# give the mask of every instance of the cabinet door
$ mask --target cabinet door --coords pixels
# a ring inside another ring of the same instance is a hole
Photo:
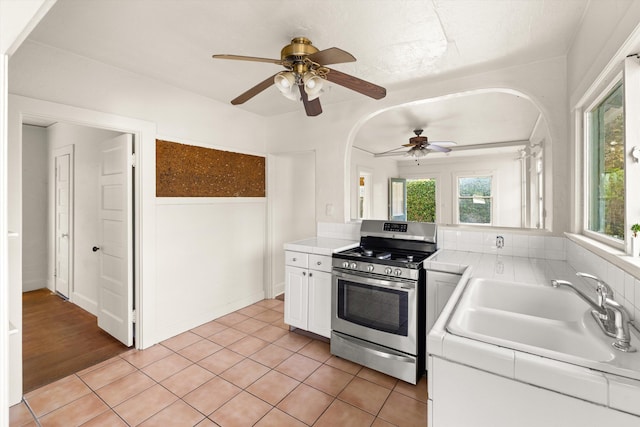
[[[447,273],[432,271],[427,271],[427,293],[426,310],[427,310],[426,331],[427,335],[435,323],[452,294],[460,279],[461,275],[451,273]]]
[[[284,322],[291,326],[307,330],[308,302],[308,270],[296,267],[285,266],[285,304]]]
[[[328,338],[330,338],[331,332],[331,297],[332,275],[329,273],[321,271],[315,271],[309,270],[309,292],[308,329],[310,331]]]

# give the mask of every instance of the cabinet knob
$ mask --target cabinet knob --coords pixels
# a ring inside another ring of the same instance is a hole
[[[294,262],[297,261],[297,258],[293,257],[295,258],[292,258],[293,263]]]
[[[312,277],[312,273],[310,271],[309,273],[309,277]]]
[[[320,261],[318,261],[317,264],[319,266],[323,263]]]
[[[301,273],[304,275],[302,276],[306,276],[306,272]]]

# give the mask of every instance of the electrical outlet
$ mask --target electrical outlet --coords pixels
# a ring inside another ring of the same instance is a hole
[[[502,249],[504,246],[504,237],[502,236],[496,236],[496,246],[498,249]]]

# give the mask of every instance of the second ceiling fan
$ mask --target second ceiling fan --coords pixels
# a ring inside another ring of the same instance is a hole
[[[415,129],[414,132],[415,136],[410,138],[408,144],[403,144],[403,147],[411,147],[405,154],[405,156],[416,157],[424,157],[431,151],[435,151],[445,153],[452,151],[450,147],[456,145],[456,143],[452,141],[435,141],[429,142],[427,136],[421,136],[423,132],[423,129]]]
[[[295,37],[290,44],[281,49],[281,59],[274,59],[246,56],[223,54],[212,55],[214,59],[221,59],[238,60],[270,63],[283,66],[286,70],[274,74],[243,93],[230,102],[234,105],[242,104],[271,86],[274,83],[285,97],[294,100],[301,99],[304,105],[305,111],[308,116],[316,116],[322,113],[319,97],[325,80],[332,82],[375,99],[380,99],[386,96],[386,89],[358,78],[327,67],[326,65],[353,62],[357,60],[350,53],[335,47],[326,49],[321,51],[314,47],[309,39],[302,37]]]

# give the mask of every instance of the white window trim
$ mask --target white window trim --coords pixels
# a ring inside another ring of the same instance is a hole
[[[624,99],[625,109],[625,142],[624,146],[625,154],[625,246],[625,253],[631,254],[631,238],[632,234],[630,230],[631,225],[635,223],[640,223],[640,197],[638,197],[638,183],[640,183],[640,163],[631,155],[636,146],[640,146],[640,124],[638,118],[640,115],[640,58],[636,57],[627,57],[624,63],[625,85]]]
[[[590,154],[588,147],[590,123],[589,116],[590,112],[595,108],[608,96],[615,86],[619,84],[623,77],[622,71],[618,71],[605,85],[600,87],[597,94],[593,94],[588,105],[582,108],[580,116],[581,122],[581,131],[580,140],[582,155],[582,173],[581,184],[582,206],[581,231],[583,235],[620,250],[624,249],[624,243],[616,239],[603,234],[592,231],[588,229],[589,219],[589,210],[591,193],[589,184],[590,178],[589,174]],[[625,190],[625,202],[628,197]],[[625,162],[625,177],[627,167]],[[626,91],[626,86],[623,81],[624,87]],[[626,134],[625,136],[625,146],[626,144]]]
[[[368,219],[371,218],[373,210],[373,187],[374,173],[373,169],[364,166],[356,165],[357,172],[356,181],[356,200],[357,198],[356,207],[356,220]],[[364,214],[362,218],[360,217],[359,206],[359,193],[360,189],[359,180],[361,175],[368,176],[370,182],[365,181],[365,185]]]
[[[498,223],[498,219],[496,215],[497,209],[496,210],[497,198],[497,173],[493,170],[488,171],[483,171],[461,172],[454,174],[452,186],[453,194],[453,224],[487,227],[493,226],[494,223]],[[489,224],[470,223],[460,222],[459,217],[459,178],[466,178],[469,177],[491,177],[491,220]]]

